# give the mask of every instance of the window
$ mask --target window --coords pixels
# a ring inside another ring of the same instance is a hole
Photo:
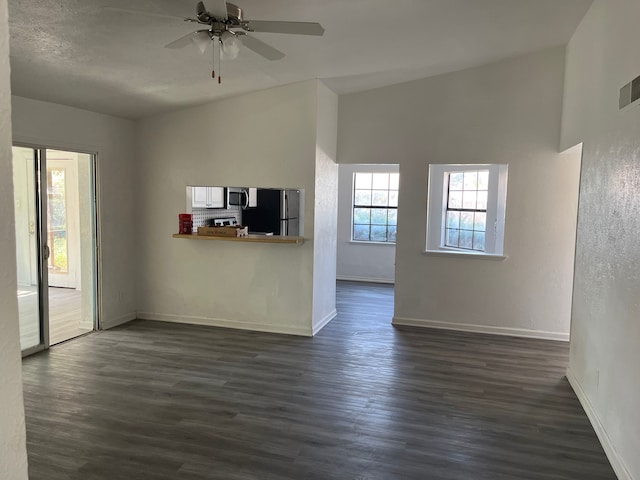
[[[447,189],[447,199],[445,213],[445,246],[463,249],[485,251],[485,237],[489,170],[479,170],[479,171],[447,172],[445,178]]]
[[[427,225],[427,252],[444,252],[502,256],[503,246],[507,177],[508,165],[430,165],[429,172]]]
[[[399,180],[399,174],[387,172],[383,173],[358,172],[354,173],[352,231],[352,241],[394,243],[396,239]]]

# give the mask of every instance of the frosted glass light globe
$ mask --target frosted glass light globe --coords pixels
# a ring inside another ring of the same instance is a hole
[[[230,32],[225,31],[220,38],[222,45],[222,49],[223,58],[231,60],[235,59],[238,55],[240,50],[240,41],[237,36]]]

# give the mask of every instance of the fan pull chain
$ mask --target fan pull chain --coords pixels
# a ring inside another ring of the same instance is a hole
[[[218,42],[218,84],[221,84],[221,48],[222,42],[220,39]]]
[[[213,45],[212,69],[211,75],[214,80],[216,77],[216,58],[217,56],[218,84],[222,83],[221,82],[221,75],[220,77],[221,69],[221,40],[214,38]]]
[[[213,44],[212,53],[212,69],[211,75],[214,80],[216,76],[215,73],[215,68],[216,48],[216,43],[214,40]]]

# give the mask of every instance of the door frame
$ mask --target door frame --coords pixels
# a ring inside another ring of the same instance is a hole
[[[41,186],[46,184],[46,167],[44,170],[44,177],[42,170],[43,160],[42,155],[44,150],[29,146],[16,143],[12,145],[16,147],[27,148],[33,150],[34,171],[35,175],[34,181],[35,185],[34,191],[35,195],[34,203],[35,211],[36,233],[36,242],[38,289],[38,295],[39,299],[38,308],[38,315],[40,338],[40,343],[32,347],[22,350],[22,358],[49,348],[49,325],[48,316],[49,306],[48,291],[45,291],[45,284],[48,290],[48,268],[47,263],[48,258],[45,254],[45,243],[42,239],[46,239],[46,221],[47,195],[43,193]]]
[[[22,358],[50,348],[49,329],[48,268],[47,264],[48,260],[45,254],[45,244],[47,236],[47,224],[46,220],[47,204],[47,195],[42,193],[41,185],[47,186],[46,155],[46,150],[66,151],[91,155],[92,203],[92,217],[94,226],[93,267],[93,291],[95,298],[94,307],[94,330],[101,330],[102,307],[101,276],[101,220],[99,170],[99,149],[94,147],[70,146],[64,146],[14,137],[12,146],[33,149],[35,153],[36,189],[36,210],[38,226],[37,230],[38,234],[37,244],[38,258],[38,273],[40,302],[39,307],[41,344],[22,350]]]

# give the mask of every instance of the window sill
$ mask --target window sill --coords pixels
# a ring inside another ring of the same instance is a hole
[[[507,259],[507,256],[504,255],[475,252],[465,252],[450,250],[427,250],[423,253],[428,256],[442,257],[457,258],[468,258],[489,260],[496,261],[502,261]]]
[[[381,242],[367,241],[363,241],[349,240],[348,242],[349,244],[358,245],[365,245],[386,246],[391,246],[395,247],[397,243],[393,242]]]

